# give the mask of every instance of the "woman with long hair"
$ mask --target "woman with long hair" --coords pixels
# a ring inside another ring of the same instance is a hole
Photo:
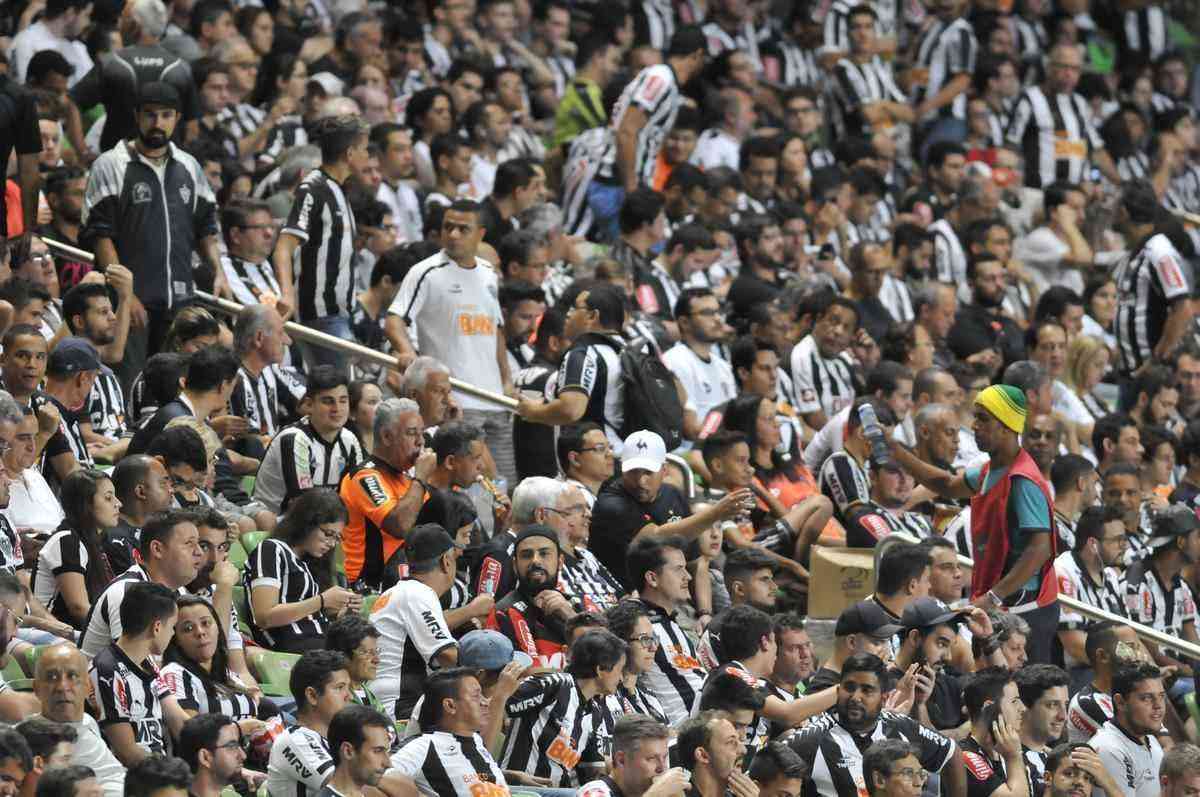
[[[376,410],[383,399],[382,392],[378,384],[368,380],[355,380],[349,384],[350,416],[347,426],[359,439],[363,452],[369,456],[374,447],[374,435],[373,430]]]
[[[751,461],[755,475],[754,489],[759,508],[774,516],[781,516],[793,507],[821,494],[813,474],[801,460],[779,450],[782,437],[778,420],[777,402],[754,393],[745,393],[737,396],[727,403],[722,423],[723,430],[744,433],[750,449]],[[820,513],[828,510],[828,500],[810,501],[806,511],[798,521],[791,524],[799,533]],[[824,541],[844,544],[844,531],[836,520],[830,519],[824,525],[819,537]]]
[[[334,585],[333,555],[347,520],[347,511],[338,494],[329,488],[311,488],[293,501],[270,538],[263,540],[250,556],[243,574],[250,610],[249,621],[255,637],[265,647],[278,651],[301,653],[322,647],[327,623],[326,614],[337,615],[361,608],[361,597],[343,587]]]
[[[51,613],[54,618],[82,631],[92,605],[115,575],[103,550],[102,542],[106,531],[118,525],[121,505],[110,478],[100,470],[80,469],[67,476],[62,485],[61,502],[65,517],[60,527],[40,550],[31,575],[32,593]]]
[[[1084,407],[1090,413],[1092,422],[1112,412],[1105,401],[1097,394],[1096,388],[1110,368],[1111,354],[1109,349],[1101,340],[1086,334],[1081,334],[1074,337],[1068,348],[1064,372],[1065,382],[1081,401]]]
[[[269,169],[286,149],[309,144],[301,113],[306,98],[309,73],[305,62],[292,52],[271,52],[263,57],[253,90],[250,95],[248,102],[258,108],[268,112],[280,105],[285,111],[274,125],[259,153],[255,169]]]
[[[229,668],[227,639],[214,607],[206,598],[188,594],[177,599],[178,612],[174,636],[163,654],[162,680],[170,687],[180,706],[190,716],[207,713],[223,714],[238,722],[243,733],[249,735],[263,724],[258,719],[258,703],[249,690]]]
[[[1085,287],[1083,295],[1085,313],[1082,322],[1082,334],[1099,339],[1115,354],[1116,348],[1116,340],[1113,329],[1117,308],[1117,288],[1116,283],[1109,274],[1104,274],[1091,278]]]
[[[275,24],[270,11],[261,6],[248,6],[239,9],[235,17],[235,26],[260,58],[266,58],[272,51],[274,40]]]

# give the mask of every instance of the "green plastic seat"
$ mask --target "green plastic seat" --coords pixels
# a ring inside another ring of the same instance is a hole
[[[250,656],[250,664],[265,694],[275,696],[286,696],[290,694],[289,683],[292,668],[300,656],[296,654],[269,651],[257,649]]]
[[[1198,705],[1195,692],[1191,692],[1186,695],[1184,699],[1190,715],[1197,729],[1200,729],[1200,705]]]
[[[240,571],[244,569],[249,554],[239,541],[234,541],[231,545],[228,554],[229,561]]]
[[[269,536],[269,532],[257,531],[243,533],[240,540],[242,546],[248,555],[253,553],[262,540]]]
[[[22,667],[21,663],[17,656],[10,655],[7,662],[2,671],[4,680],[10,685],[16,681],[22,680],[28,678]]]
[[[43,646],[35,646],[25,650],[22,657],[22,666],[27,677],[34,677],[36,670],[36,666],[41,654],[49,645]]]

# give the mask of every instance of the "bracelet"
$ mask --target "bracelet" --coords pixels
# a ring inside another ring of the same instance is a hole
[[[1003,600],[992,590],[988,590],[987,595],[996,607],[999,608],[1003,606]]]
[[[325,609],[325,603],[323,593],[319,593],[318,597],[320,602],[319,612],[323,612]]]

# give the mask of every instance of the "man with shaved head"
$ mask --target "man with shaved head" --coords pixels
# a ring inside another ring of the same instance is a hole
[[[85,712],[85,702],[89,688],[87,663],[82,653],[71,643],[62,643],[46,648],[38,659],[34,682],[34,691],[42,707],[41,717],[73,727],[78,734],[70,764],[90,767],[95,773],[106,797],[123,797],[125,769],[113,754],[104,739],[96,720]]]

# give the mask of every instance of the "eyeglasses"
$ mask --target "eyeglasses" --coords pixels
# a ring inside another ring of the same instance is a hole
[[[239,750],[248,751],[250,746],[249,739],[240,734],[237,740],[230,741],[220,745],[216,745],[211,749],[215,751],[220,750],[235,751]]]
[[[276,224],[247,224],[238,226],[239,229],[245,229],[249,230],[258,229],[276,230]]]
[[[573,506],[564,510],[552,507],[546,507],[547,510],[565,517],[569,517],[575,515],[590,516],[591,512],[587,506]]]
[[[342,537],[341,531],[322,528],[317,528],[325,538],[337,542],[341,541]]]
[[[724,317],[725,313],[718,309],[704,309],[706,310],[693,311],[690,315],[694,316],[711,318],[716,317]]]
[[[890,775],[902,777],[915,785],[921,785],[928,781],[930,774],[924,770],[905,769],[894,771]]]
[[[609,444],[599,444],[589,447],[581,447],[580,452],[592,452],[604,454],[610,453],[613,450]]]
[[[652,650],[657,648],[659,644],[657,638],[649,634],[644,634],[632,638],[630,641],[637,643],[647,650]]]

